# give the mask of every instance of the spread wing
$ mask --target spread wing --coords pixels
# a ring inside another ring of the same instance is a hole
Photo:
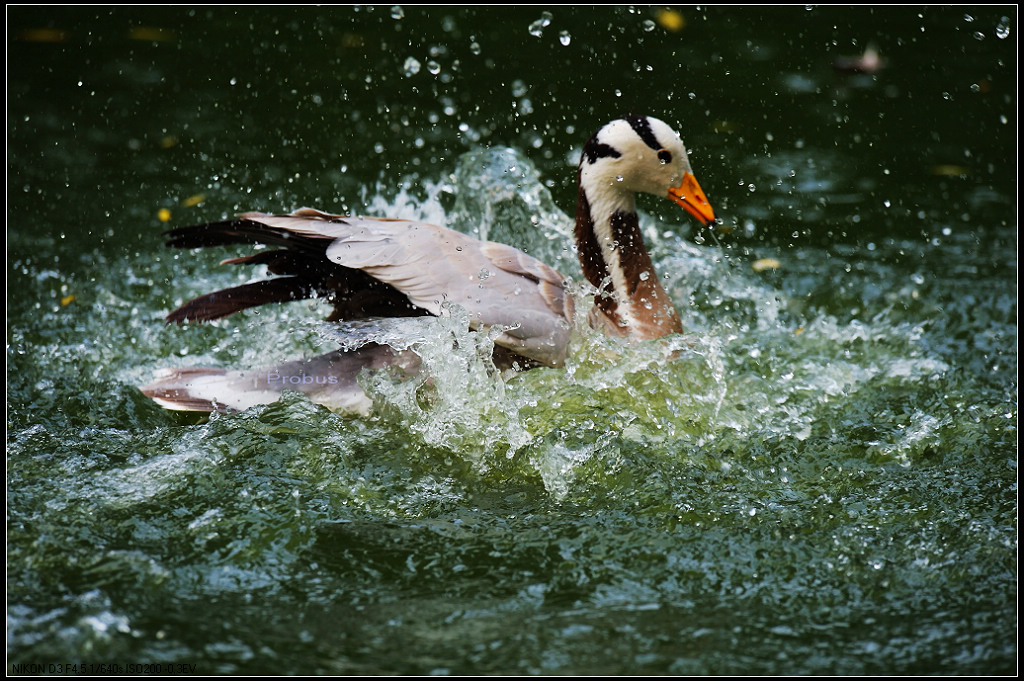
[[[200,296],[168,315],[168,322],[200,321],[220,318],[257,305],[321,296],[333,304],[332,320],[445,313],[448,303],[465,308],[473,328],[502,327],[494,343],[524,357],[554,367],[564,362],[573,302],[563,289],[563,277],[547,265],[510,246],[481,241],[450,229],[415,221],[337,216],[305,208],[288,215],[244,213],[235,220],[171,230],[168,244],[181,249],[249,243],[277,247],[247,256],[224,260],[225,264],[266,264],[270,273],[278,277]]]

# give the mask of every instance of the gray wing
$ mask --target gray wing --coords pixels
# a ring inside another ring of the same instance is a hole
[[[251,306],[320,295],[330,298],[339,312],[333,318],[349,318],[417,314],[444,315],[449,304],[464,307],[474,329],[501,327],[494,343],[535,362],[556,367],[564,362],[573,311],[560,274],[538,260],[510,246],[482,241],[449,229],[416,221],[338,216],[307,208],[287,215],[244,213],[237,220],[172,230],[169,245],[185,248],[242,243],[260,243],[280,247],[276,250],[224,261],[233,264],[268,264],[271,274],[288,275],[215,293],[192,300],[168,316],[169,321],[214,319]]]
[[[344,267],[361,270],[401,291],[413,305],[437,315],[445,314],[445,304],[457,305],[467,310],[472,328],[502,327],[503,332],[495,338],[495,343],[543,364],[557,366],[564,362],[572,315],[572,299],[565,293],[563,276],[541,262],[510,246],[477,240],[461,233],[425,223],[349,217],[346,221],[351,230],[335,239],[327,249],[327,259]]]

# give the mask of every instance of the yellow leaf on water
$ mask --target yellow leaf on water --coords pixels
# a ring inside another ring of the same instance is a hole
[[[761,272],[767,270],[777,270],[782,266],[779,260],[772,258],[764,258],[756,260],[752,264],[752,269],[756,272]]]
[[[160,42],[175,40],[175,34],[172,30],[155,27],[149,27],[142,26],[132,28],[129,32],[129,39],[136,40],[154,42]]]
[[[60,29],[40,28],[24,29],[18,34],[18,38],[22,41],[26,42],[47,43],[64,43],[68,38],[68,32]]]
[[[158,218],[160,221],[165,223],[170,221],[171,217],[171,213],[169,209],[165,208],[161,208],[158,212]]]
[[[346,33],[342,36],[341,41],[342,47],[350,49],[362,49],[365,45],[365,39],[362,35],[353,33]]]
[[[966,176],[968,173],[968,169],[963,166],[952,164],[942,164],[931,167],[931,173],[940,176]]]
[[[681,13],[675,10],[667,9],[664,8],[657,11],[655,18],[658,24],[667,30],[674,32],[679,32],[685,27],[686,23],[685,19]]]

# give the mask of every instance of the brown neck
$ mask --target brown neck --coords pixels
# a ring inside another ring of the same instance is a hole
[[[579,191],[575,231],[579,258],[585,277],[599,290],[591,316],[592,324],[596,315],[604,318],[598,320],[610,333],[642,339],[659,337],[683,331],[678,314],[657,278],[639,226],[638,217],[634,210],[621,208],[604,209],[609,215],[595,215],[595,209],[581,184]]]

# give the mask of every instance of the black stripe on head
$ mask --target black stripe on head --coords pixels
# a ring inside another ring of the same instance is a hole
[[[583,151],[583,157],[591,164],[595,163],[600,158],[609,157],[620,158],[622,154],[612,147],[606,144],[597,142],[595,134],[585,145]]]
[[[650,127],[649,119],[645,116],[627,115],[624,118],[645,144],[657,152],[665,147],[657,139]]]

